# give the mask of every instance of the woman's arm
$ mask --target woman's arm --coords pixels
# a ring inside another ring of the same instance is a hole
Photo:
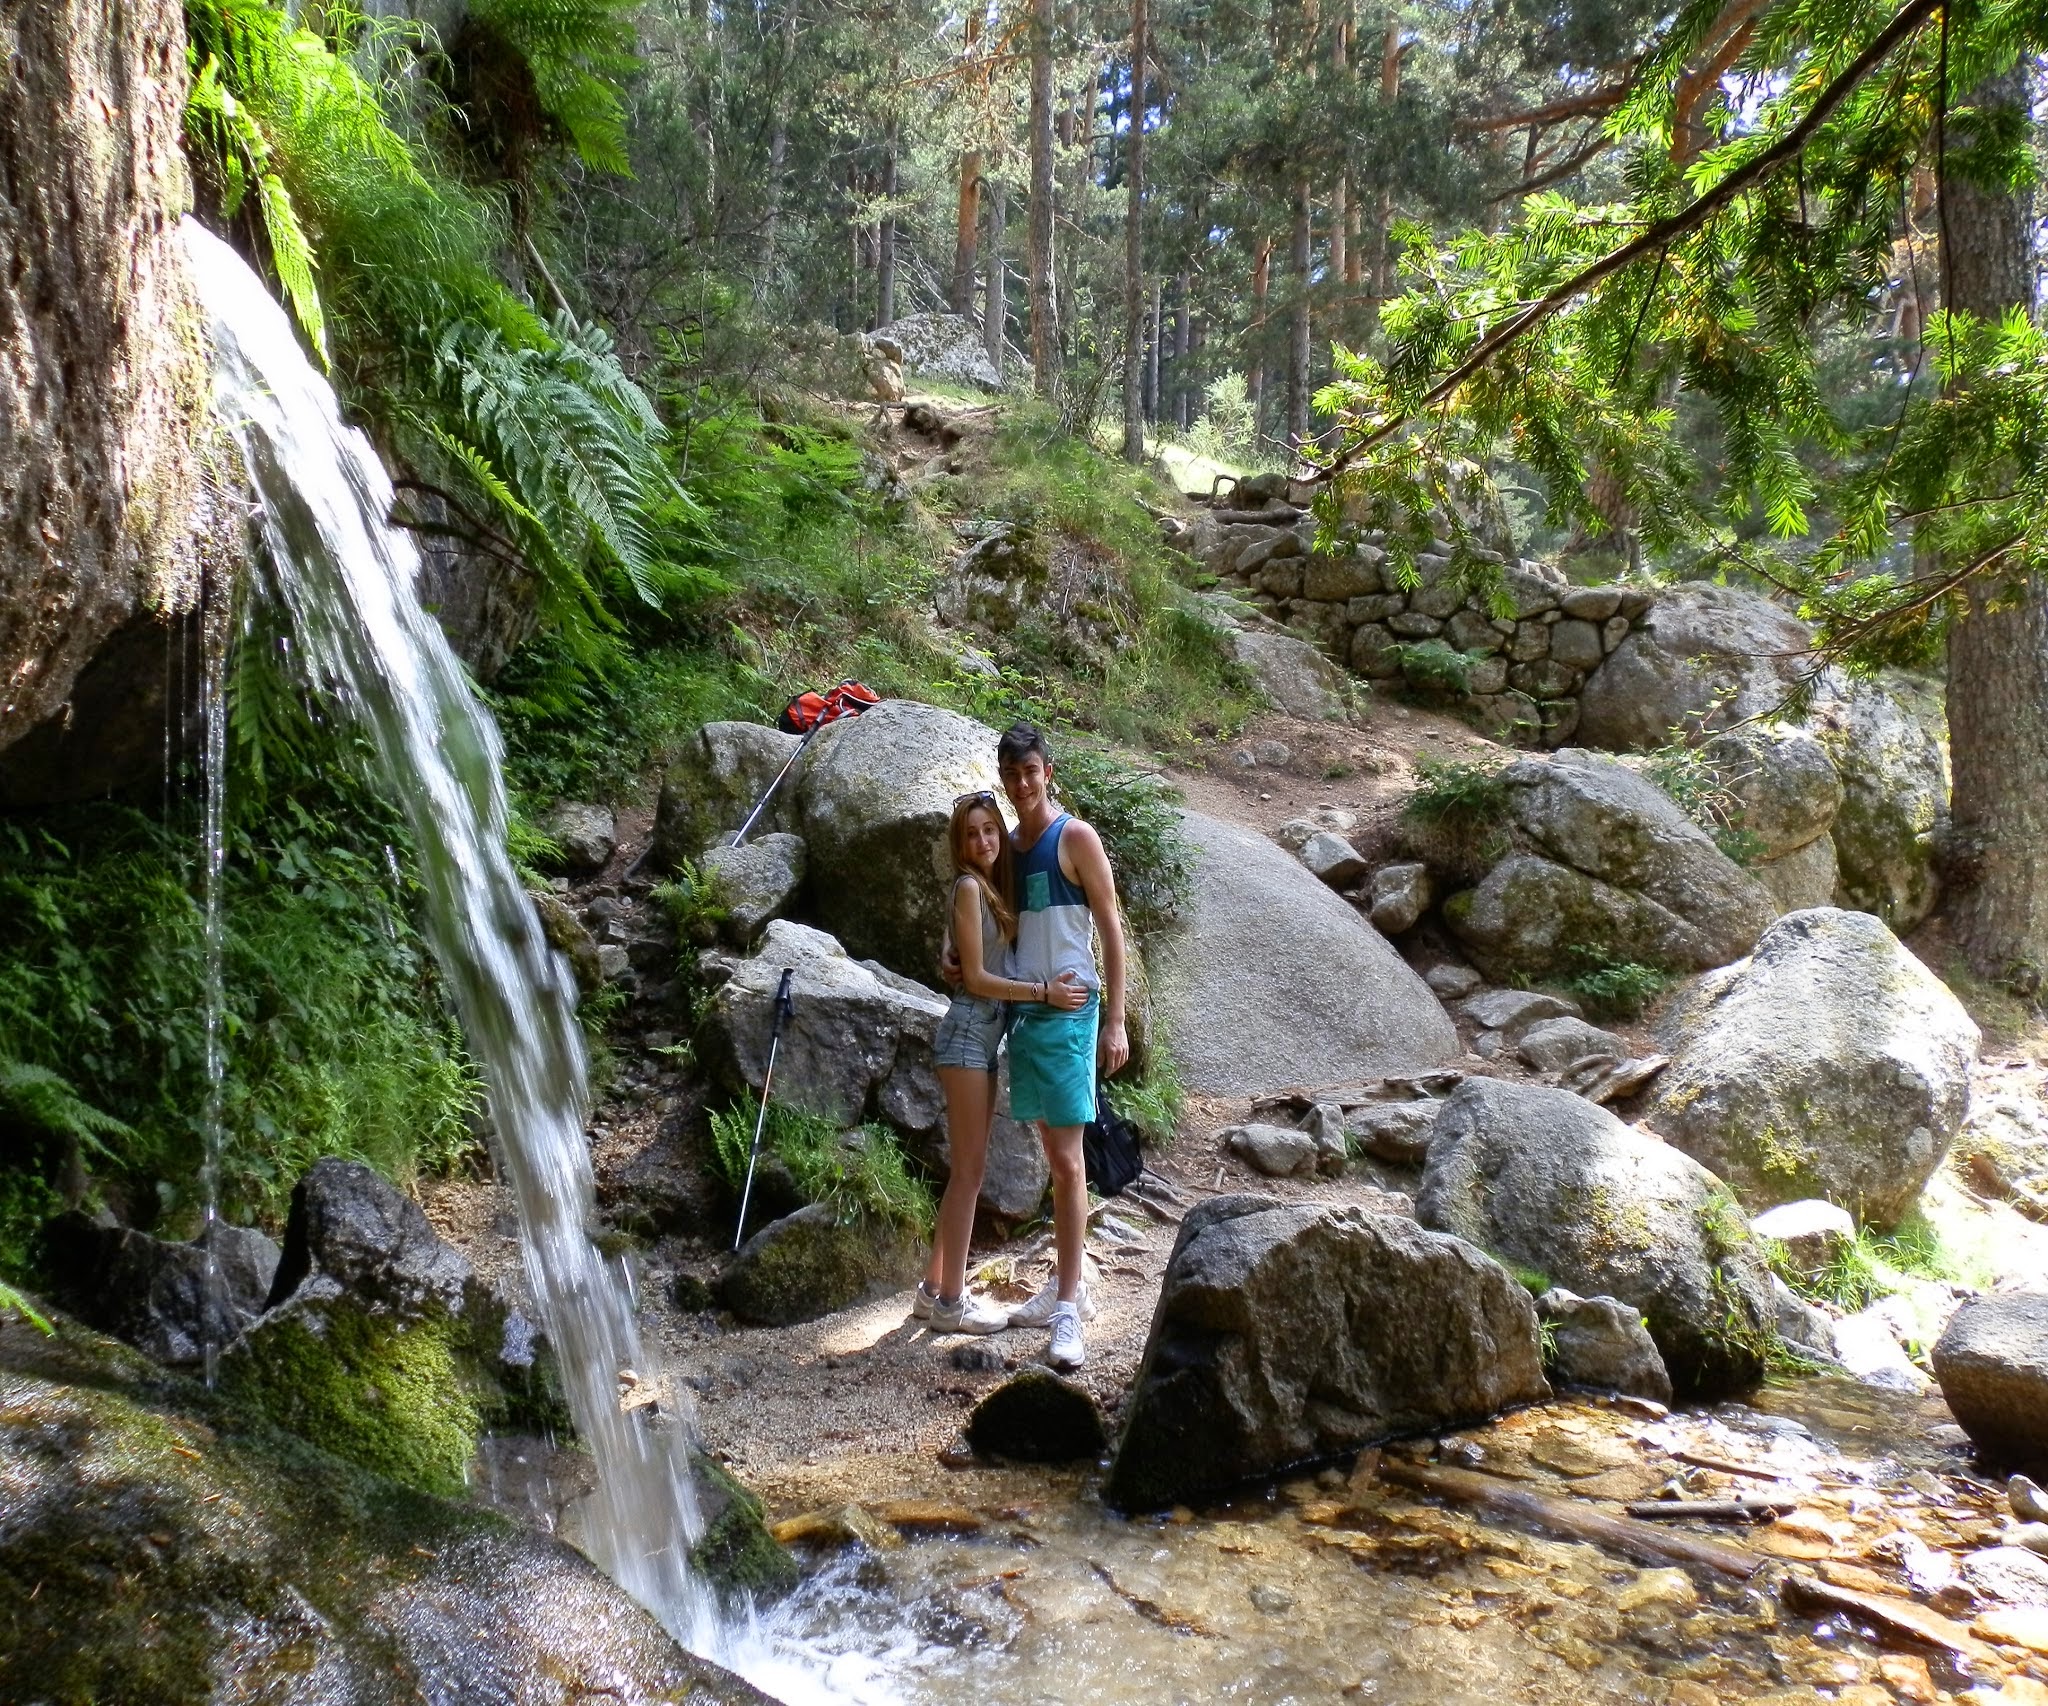
[[[1042,985],[1000,977],[990,973],[982,962],[983,932],[981,913],[985,903],[977,885],[967,878],[955,882],[952,935],[960,966],[962,987],[970,994],[983,999],[1003,1001],[1039,1001],[1045,998]]]

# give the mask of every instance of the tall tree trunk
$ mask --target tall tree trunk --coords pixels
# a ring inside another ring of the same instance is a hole
[[[1331,190],[1328,247],[1327,284],[1337,301],[1340,318],[1343,298],[1342,294],[1349,270],[1350,171],[1347,158],[1338,171]],[[1333,32],[1331,62],[1341,91],[1350,83],[1349,60],[1350,38],[1355,25],[1348,0]]]
[[[2036,581],[2023,599],[2000,611],[1988,607],[1992,587],[1971,586],[1968,613],[1949,631],[1947,703],[1952,762],[1952,930],[1977,974],[2034,996],[2048,979],[2048,714],[2048,593]],[[2015,306],[2031,307],[2033,206],[2029,191],[1985,188],[1951,171],[1943,188],[1944,278],[1948,307],[1995,320]],[[1977,87],[1969,103],[1983,112],[2029,111],[2024,64]]]
[[[1177,280],[1174,343],[1173,389],[1175,395],[1174,414],[1176,426],[1184,431],[1192,425],[1194,389],[1190,359],[1192,344],[1191,321],[1192,315],[1190,274],[1184,269]]]
[[[1252,279],[1253,314],[1252,319],[1253,357],[1247,377],[1247,390],[1252,419],[1252,436],[1255,444],[1263,439],[1263,411],[1265,372],[1263,354],[1270,279],[1271,239],[1261,235],[1255,251]]]
[[[1370,241],[1371,295],[1367,303],[1366,332],[1368,339],[1376,328],[1380,311],[1391,290],[1394,270],[1390,234],[1393,212],[1393,189],[1390,167],[1383,165]],[[1380,91],[1382,105],[1390,118],[1390,108],[1399,95],[1401,60],[1401,31],[1398,19],[1390,19],[1384,31]]]
[[[1286,431],[1291,444],[1299,445],[1308,437],[1310,408],[1312,335],[1310,295],[1313,235],[1311,185],[1305,177],[1295,185],[1294,210],[1290,254],[1293,296],[1290,308]]]
[[[1145,411],[1148,420],[1157,423],[1162,415],[1160,388],[1165,330],[1162,279],[1155,277],[1152,284],[1149,315],[1150,331],[1147,360]]]
[[[966,149],[960,156],[956,227],[956,242],[949,303],[956,315],[971,316],[977,269],[976,254],[980,212],[982,155],[979,149]],[[965,19],[965,47],[969,57],[980,38],[983,18],[982,10],[970,4]]]
[[[999,177],[992,179],[988,198],[989,230],[985,251],[986,261],[983,314],[984,349],[998,377],[1002,375],[1007,318],[1007,281],[1003,247],[1007,215],[1007,187]]]
[[[1132,54],[1127,156],[1124,304],[1123,456],[1135,464],[1144,460],[1144,331],[1146,300],[1142,240],[1144,179],[1145,91],[1148,50],[1147,0],[1131,0]]]
[[[763,239],[764,272],[774,272],[778,248],[788,142],[787,101],[777,99],[769,150],[767,197],[768,202]],[[780,30],[780,51],[777,73],[777,88],[786,89],[794,55],[797,0],[784,0]]]
[[[1058,345],[1054,275],[1055,188],[1054,73],[1054,0],[1031,0],[1030,22],[1029,172],[1030,178],[1027,259],[1031,354],[1034,390],[1041,396],[1051,396],[1055,388]]]
[[[885,201],[885,209],[877,233],[877,329],[888,326],[895,318],[896,250],[897,223],[893,206],[898,184],[898,128],[893,119],[888,126],[880,191]]]

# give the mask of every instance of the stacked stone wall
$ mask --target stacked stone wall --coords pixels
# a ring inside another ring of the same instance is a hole
[[[1589,679],[1650,610],[1653,594],[1640,587],[1573,586],[1556,567],[1526,559],[1510,562],[1497,552],[1436,537],[1416,559],[1417,585],[1402,587],[1379,529],[1346,524],[1332,553],[1313,551],[1317,522],[1291,503],[1272,500],[1210,510],[1191,523],[1179,542],[1249,604],[1313,639],[1330,657],[1365,679],[1437,685],[1491,735],[1527,745],[1558,746],[1570,740],[1579,726],[1579,697]],[[1496,616],[1485,592],[1467,591],[1459,553],[1467,560],[1498,567],[1509,610]],[[1441,660],[1409,650],[1433,639],[1464,656],[1464,689],[1443,686]]]

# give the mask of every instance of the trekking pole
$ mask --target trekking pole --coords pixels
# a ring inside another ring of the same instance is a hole
[[[793,967],[783,969],[775,999],[769,1051],[756,1127],[752,1140],[745,1183],[733,1248],[736,1252],[741,1246],[758,1155],[766,1120],[776,1055],[785,1021],[793,1011],[792,979]]]
[[[794,751],[755,805],[730,844],[736,847],[744,843],[747,835],[764,810],[782,781],[796,764],[814,736],[826,723],[822,719],[805,733]]]

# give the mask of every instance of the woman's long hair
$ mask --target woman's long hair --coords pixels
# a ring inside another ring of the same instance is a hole
[[[1016,890],[1013,853],[1008,831],[999,811],[989,798],[978,796],[964,799],[954,806],[949,825],[948,842],[954,871],[958,875],[972,877],[980,887],[1005,943],[1015,943],[1017,928]],[[988,811],[998,831],[998,850],[994,864],[993,881],[983,876],[966,854],[965,837],[970,816],[977,811]]]

